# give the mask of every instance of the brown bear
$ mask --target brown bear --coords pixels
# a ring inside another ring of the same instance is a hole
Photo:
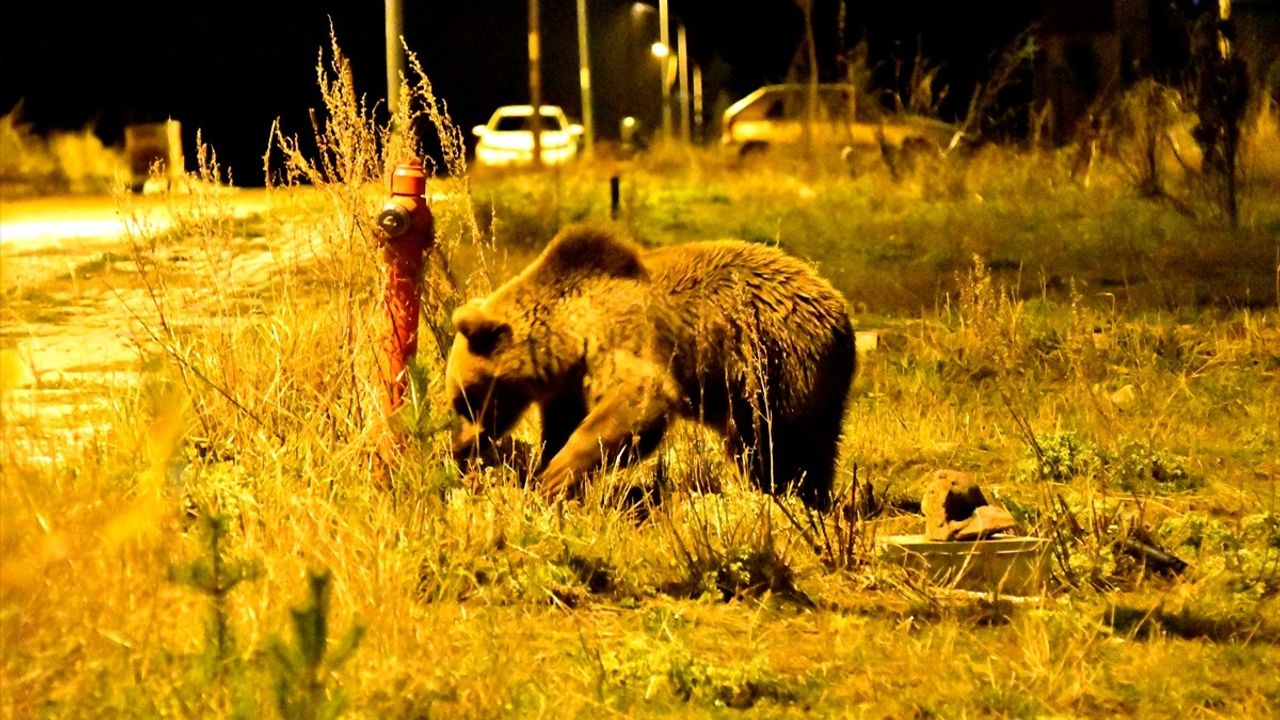
[[[839,435],[856,360],[854,334],[843,296],[808,265],[769,246],[732,241],[698,242],[642,251],[613,228],[575,225],[560,232],[536,260],[489,296],[471,300],[453,313],[455,335],[446,372],[447,393],[463,421],[453,443],[459,461],[483,452],[512,428],[531,404],[540,408],[542,452],[534,479],[541,492],[551,497],[570,490],[590,471],[608,463],[625,462],[653,451],[673,417],[686,417],[720,430],[759,488],[770,493],[794,489],[808,506],[824,510],[829,506]]]

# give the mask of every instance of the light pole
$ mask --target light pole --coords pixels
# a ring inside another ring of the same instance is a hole
[[[663,133],[663,142],[669,142],[671,138],[671,121],[669,88],[670,84],[668,76],[669,62],[671,51],[669,47],[659,40],[651,44],[651,53],[658,62],[661,91],[661,110]]]
[[[659,0],[658,8],[659,20],[659,40],[651,45],[651,54],[659,60],[660,70],[663,140],[669,143],[673,138],[673,125],[671,89],[678,73],[680,82],[679,101],[681,105],[680,116],[681,136],[686,143],[690,140],[689,117],[689,77],[686,32],[683,22],[678,21],[677,44],[674,53],[670,40],[670,20],[668,10],[668,0]],[[632,7],[632,12],[637,14],[652,11],[654,6],[641,2],[635,2]],[[675,57],[675,67],[671,63],[673,53]]]

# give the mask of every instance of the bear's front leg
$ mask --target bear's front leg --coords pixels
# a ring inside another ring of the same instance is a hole
[[[477,409],[467,404],[465,395],[460,395],[460,399],[455,399],[455,410],[460,418],[452,439],[452,453],[455,460],[464,469],[474,463],[489,465],[500,463],[502,458],[510,455],[514,445],[501,442],[531,404],[527,399],[513,396],[503,398],[499,401],[486,395],[481,396],[483,401]]]
[[[514,468],[522,475],[532,470],[535,452],[529,443],[507,436],[497,438],[487,435],[478,425],[466,420],[461,420],[460,425],[453,437],[453,457],[459,468],[465,473],[477,468],[503,466]]]
[[[586,416],[537,476],[537,488],[545,497],[556,497],[573,490],[586,474],[616,459],[629,462],[652,451],[660,441],[672,415],[677,411],[680,398],[673,381],[650,363],[633,361],[628,363],[627,374],[620,376],[610,373],[609,389],[596,399]]]

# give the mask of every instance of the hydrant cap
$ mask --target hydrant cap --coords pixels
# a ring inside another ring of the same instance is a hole
[[[416,197],[422,197],[426,190],[426,176],[421,162],[417,159],[398,164],[391,175],[390,189],[392,194],[397,195]]]

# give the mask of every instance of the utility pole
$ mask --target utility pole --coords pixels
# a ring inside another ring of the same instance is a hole
[[[661,59],[662,66],[661,81],[663,136],[665,142],[670,143],[672,139],[672,121],[670,91],[670,82],[668,78],[668,73],[670,54],[668,0],[659,0],[660,41],[663,47],[668,49],[668,53]]]
[[[805,29],[805,43],[807,51],[807,67],[808,73],[806,99],[806,119],[802,127],[802,141],[805,160],[811,160],[813,156],[813,133],[817,115],[818,79],[817,57],[813,24],[813,0],[795,0],[802,13]]]
[[[593,139],[594,135],[590,73],[590,63],[587,20],[587,5],[586,0],[577,0],[578,38],[579,47],[581,100],[584,135],[584,153],[589,160],[593,154]]]
[[[385,0],[385,34],[387,85],[387,108],[393,119],[399,107],[401,84],[401,76],[404,72],[405,62],[402,42],[403,28],[403,10],[401,0]]]
[[[694,136],[697,143],[701,145],[704,141],[704,105],[702,72],[700,66],[695,65],[692,70],[693,104],[693,116]]]
[[[689,84],[690,78],[688,60],[686,30],[684,23],[680,22],[677,29],[677,38],[680,88],[679,93],[680,111],[679,115],[681,139],[686,145],[690,143],[691,139],[689,104]]]
[[[541,109],[540,44],[539,0],[528,0],[528,22],[529,28],[528,41],[529,53],[530,91],[532,110],[530,127],[533,138],[533,167],[538,169],[542,167]]]

